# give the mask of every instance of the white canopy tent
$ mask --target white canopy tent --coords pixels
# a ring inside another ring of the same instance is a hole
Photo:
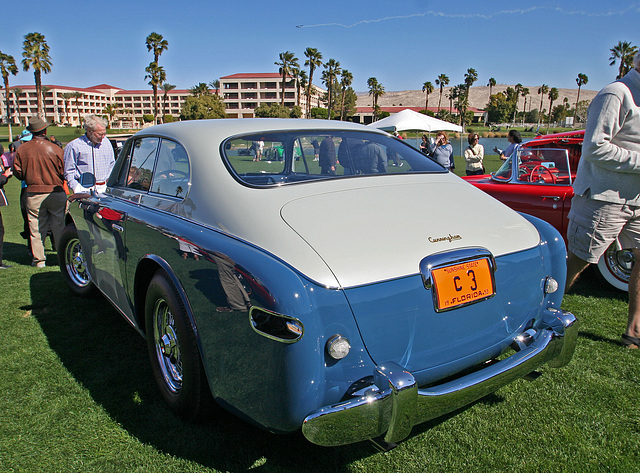
[[[462,138],[463,128],[458,125],[407,109],[404,110],[368,125],[389,132],[418,131],[430,133],[440,131],[449,131],[460,132],[460,149],[463,149]],[[406,141],[417,149],[420,149],[421,139],[417,136],[414,143]],[[433,137],[429,139],[433,142]]]
[[[441,120],[435,118],[430,116],[413,111],[409,109],[406,109],[370,124],[370,126],[388,131],[422,131],[426,132],[445,131],[449,131],[462,132],[463,130],[461,126]]]

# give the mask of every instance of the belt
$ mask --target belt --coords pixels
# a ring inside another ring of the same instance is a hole
[[[105,185],[106,183],[106,181],[98,181],[94,184],[97,185]]]

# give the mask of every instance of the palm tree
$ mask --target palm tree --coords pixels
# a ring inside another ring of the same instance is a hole
[[[164,92],[163,97],[163,115],[167,115],[167,108],[168,92],[176,88],[176,85],[173,85],[166,82],[162,84],[162,88]],[[219,86],[219,80],[218,82],[218,88]]]
[[[429,81],[423,83],[422,91],[426,93],[425,106],[425,112],[428,111],[428,104],[429,94],[433,92],[434,88],[433,84]]]
[[[521,97],[522,95],[524,99],[523,112],[523,125],[527,106],[527,96],[531,94],[529,88],[523,87],[522,86],[520,93]]]
[[[559,92],[557,88],[553,87],[552,87],[549,92],[548,96],[550,101],[549,110],[548,120],[547,133],[548,135],[549,130],[552,112],[552,109],[553,103],[559,96]]]
[[[210,87],[215,90],[215,94],[218,95],[219,95],[220,84],[220,80],[218,79],[212,80],[209,84]]]
[[[327,85],[328,91],[328,119],[331,119],[331,113],[333,102],[333,97],[334,89],[333,85],[337,80],[338,76],[341,72],[340,63],[334,59],[329,59],[325,65],[324,64],[325,69],[323,72],[323,82]]]
[[[513,123],[515,125],[517,109],[518,109],[518,101],[523,87],[522,84],[518,83],[515,87],[515,99],[512,124]]]
[[[576,100],[576,104],[573,118],[575,124],[577,114],[579,98],[580,96],[581,86],[587,84],[588,82],[588,76],[582,73],[579,73],[577,79],[576,77],[576,82],[578,86],[578,91]]]
[[[23,44],[22,63],[25,73],[33,67],[34,73],[35,84],[37,99],[38,116],[44,119],[44,109],[43,105],[41,77],[42,73],[50,73],[52,64],[49,54],[50,49],[43,34],[35,32],[26,35]]]
[[[78,91],[74,91],[73,93],[72,91],[72,95],[75,100],[75,104],[78,117],[78,126],[82,125],[81,124],[81,120],[79,104],[78,103],[79,99],[84,97],[84,94]]]
[[[117,104],[109,104],[104,108],[102,113],[106,114],[109,118],[108,123],[109,128],[111,128],[112,123],[114,119],[117,114],[117,110],[120,106]]]
[[[300,69],[296,69],[297,75],[296,79],[297,95],[297,105],[300,106],[301,94],[301,89],[306,93],[308,82],[307,74],[305,70]]]
[[[340,120],[342,121],[344,118],[344,105],[346,92],[348,87],[350,87],[353,81],[353,76],[351,72],[345,69],[341,70],[341,77],[340,84],[342,89],[341,102]]]
[[[154,58],[154,63],[158,64],[159,57],[162,53],[164,51],[168,49],[168,41],[163,39],[163,35],[153,32],[147,36],[146,41],[146,45],[149,52],[153,50]]]
[[[18,112],[19,124],[21,124],[21,111],[20,106],[19,99],[23,92],[23,89],[19,87],[15,87],[11,89],[11,90],[14,96],[14,100]]]
[[[548,85],[544,84],[540,87],[539,86],[537,93],[541,96],[540,99],[540,103],[537,126],[539,127],[542,114],[542,108],[544,96],[549,92],[549,88]]]
[[[442,74],[438,76],[438,77],[435,81],[436,85],[439,85],[440,93],[438,107],[438,111],[440,111],[441,103],[442,96],[444,87],[449,84],[449,78],[444,74]]]
[[[633,64],[633,57],[638,49],[636,46],[632,46],[631,43],[619,41],[617,45],[610,49],[612,56],[609,58],[611,67],[619,60],[619,67],[616,79],[622,78],[631,68]]]
[[[6,114],[8,123],[9,141],[11,142],[13,136],[12,133],[12,117],[10,105],[9,84],[9,75],[17,75],[18,69],[13,56],[0,52],[0,71],[2,75],[5,89]]]
[[[188,89],[191,94],[196,97],[198,97],[211,94],[207,85],[207,84],[201,82],[196,86],[194,86]]]
[[[469,68],[464,76],[464,90],[463,92],[465,97],[463,101],[461,101],[464,110],[460,113],[465,113],[468,106],[469,100],[469,95],[470,89],[473,85],[478,79],[477,71],[473,68]],[[461,125],[464,126],[464,120],[461,120]],[[461,109],[458,107],[459,111]]]
[[[308,58],[305,62],[304,65],[309,67],[309,77],[306,96],[307,98],[307,116],[309,116],[311,107],[311,95],[312,85],[314,70],[318,67],[323,66],[322,58],[322,54],[315,48],[307,47],[303,54]]]
[[[151,85],[153,92],[154,116],[154,123],[157,124],[158,122],[158,88],[166,79],[166,73],[163,67],[158,65],[156,62],[152,62],[145,70],[147,73],[144,80],[149,79],[148,85]]]
[[[279,54],[280,62],[274,62],[275,65],[279,66],[279,72],[282,76],[281,106],[284,106],[286,77],[291,74],[293,68],[299,68],[298,62],[298,58],[290,51],[284,52]]]
[[[496,81],[493,77],[491,78],[490,78],[487,84],[487,85],[489,88],[489,94],[491,98],[492,92],[492,88],[496,85]]]
[[[68,124],[70,123],[69,119],[68,108],[70,100],[74,97],[73,93],[68,92],[66,93],[62,93],[61,95],[62,99],[63,97],[66,122]]]
[[[378,120],[377,119],[378,113],[378,98],[383,95],[384,95],[385,91],[384,87],[378,81],[375,77],[371,77],[367,80],[367,84],[369,88],[369,93],[373,98],[374,121]]]

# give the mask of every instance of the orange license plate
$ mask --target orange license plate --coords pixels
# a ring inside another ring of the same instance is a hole
[[[473,260],[431,270],[432,279],[436,298],[436,311],[443,311],[487,299],[495,294],[495,285],[491,267],[488,259]]]

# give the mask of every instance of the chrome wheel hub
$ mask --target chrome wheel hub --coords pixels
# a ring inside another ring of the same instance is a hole
[[[175,320],[167,303],[164,299],[159,299],[155,305],[153,314],[154,338],[154,342],[156,349],[156,354],[161,373],[166,385],[172,392],[176,393],[182,388],[182,361],[179,340],[175,328]]]

